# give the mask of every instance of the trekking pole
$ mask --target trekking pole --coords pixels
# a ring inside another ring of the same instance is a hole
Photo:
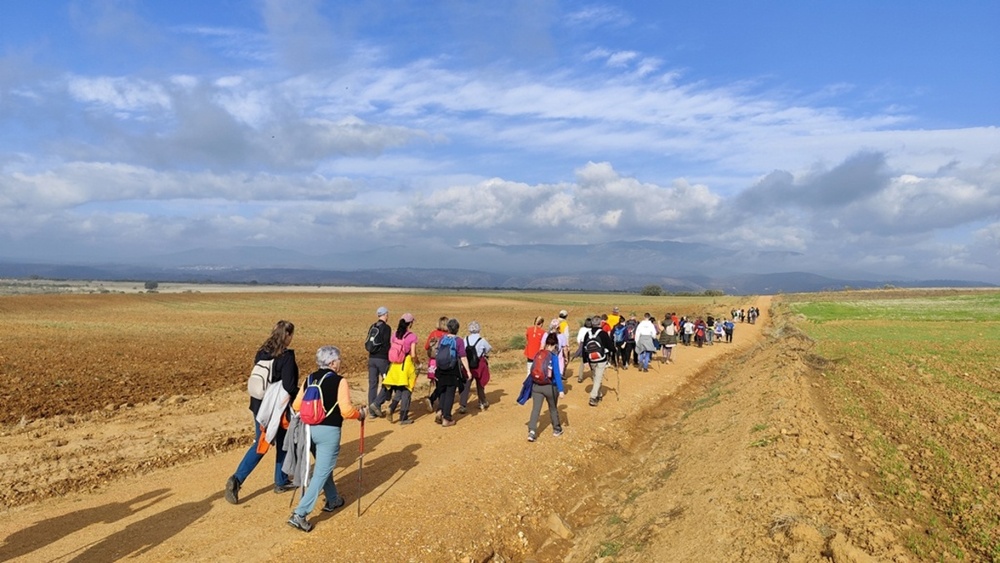
[[[358,476],[358,494],[357,515],[359,519],[361,515],[361,503],[363,490],[362,487],[362,473],[364,449],[364,436],[365,422],[363,419],[360,424],[359,456],[358,459],[359,463]]]
[[[616,377],[617,381],[616,390],[616,402],[620,402],[620,385],[621,387],[620,372],[617,363],[615,365]]]

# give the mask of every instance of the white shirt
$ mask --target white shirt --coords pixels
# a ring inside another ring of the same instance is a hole
[[[652,337],[655,339],[657,335],[656,329],[652,322],[647,319],[645,319],[638,324],[635,333],[635,337],[637,340],[641,336],[647,335]]]

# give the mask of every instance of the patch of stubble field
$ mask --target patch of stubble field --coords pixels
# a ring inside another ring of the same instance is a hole
[[[817,341],[816,352],[832,362],[824,372],[833,409],[855,441],[858,456],[875,467],[876,487],[901,524],[909,548],[921,558],[959,557],[1000,561],[1000,330],[1000,292],[917,292],[893,291],[785,296],[782,305],[804,316],[799,327]]]

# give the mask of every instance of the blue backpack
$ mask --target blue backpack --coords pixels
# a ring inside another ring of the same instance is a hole
[[[456,336],[448,334],[441,337],[435,357],[437,370],[453,370],[457,364],[457,351]]]
[[[620,344],[625,342],[626,332],[626,328],[624,324],[620,324],[615,327],[613,332],[613,336],[615,344]]]

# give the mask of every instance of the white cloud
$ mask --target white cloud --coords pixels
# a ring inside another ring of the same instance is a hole
[[[77,76],[69,76],[66,81],[68,92],[77,100],[88,104],[92,104],[127,114],[150,111],[171,109],[171,101],[166,91],[159,85],[145,80],[122,77],[100,77],[92,78]]]

